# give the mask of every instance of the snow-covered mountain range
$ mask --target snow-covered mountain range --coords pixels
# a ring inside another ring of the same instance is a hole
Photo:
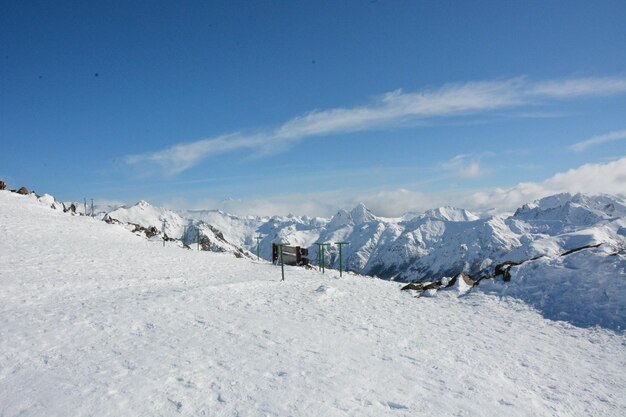
[[[602,245],[610,251],[616,252],[626,247],[626,202],[619,197],[606,195],[595,196],[558,194],[525,205],[510,216],[493,216],[482,218],[467,210],[450,207],[441,207],[418,214],[407,214],[399,218],[378,217],[361,203],[350,211],[340,210],[331,219],[305,216],[241,217],[219,211],[201,210],[173,211],[151,205],[144,201],[99,214],[104,220],[156,228],[157,238],[164,231],[168,238],[179,240],[182,244],[193,247],[199,242],[202,249],[248,256],[256,252],[255,236],[260,236],[260,256],[266,259],[271,259],[271,244],[279,241],[310,248],[312,264],[316,264],[317,255],[314,243],[343,241],[351,243],[344,247],[344,268],[358,273],[405,282],[423,281],[464,273],[476,276],[492,273],[495,266],[504,261],[520,262],[541,256],[552,257],[583,246]],[[331,244],[326,255],[327,267],[339,268],[338,248]]]

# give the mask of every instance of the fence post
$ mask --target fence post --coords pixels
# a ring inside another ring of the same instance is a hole
[[[335,242],[336,246],[337,244],[339,248],[339,257],[340,263],[339,267],[340,273],[340,277],[342,277],[342,249],[343,245],[348,245],[351,243],[347,242]]]
[[[263,237],[260,235],[259,235],[255,237],[257,245],[256,249],[257,259],[258,260],[260,259],[259,254],[259,243],[260,241]]]
[[[318,247],[318,256],[319,262],[318,260],[321,269],[324,274],[325,272],[325,246],[330,246],[330,243],[314,243],[319,246]]]
[[[278,247],[279,253],[279,257],[281,265],[281,274],[282,278],[281,281],[285,281],[284,268],[283,248],[283,247],[287,245],[286,243],[277,243],[276,246]]]
[[[321,270],[322,259],[321,256],[321,247],[322,243],[316,242],[317,243],[313,243],[318,246],[317,247],[318,251],[317,252],[318,270]]]
[[[162,227],[163,237],[163,247],[165,247],[166,237],[165,227],[167,223],[166,219],[163,219]]]

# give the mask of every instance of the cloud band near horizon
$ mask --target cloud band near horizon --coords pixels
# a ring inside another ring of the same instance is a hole
[[[536,106],[550,101],[567,100],[583,97],[593,97],[626,94],[626,78],[617,77],[579,78],[533,82],[522,77],[502,80],[446,84],[439,88],[409,93],[398,90],[380,96],[367,105],[348,108],[335,108],[324,110],[315,110],[289,120],[275,128],[250,134],[235,132],[195,141],[180,143],[158,151],[125,156],[121,159],[126,166],[139,169],[149,168],[170,175],[179,174],[214,156],[241,150],[249,150],[253,156],[263,156],[284,150],[307,138],[326,135],[365,131],[394,126],[406,121],[428,120],[433,118],[483,114],[499,110]],[[590,144],[580,143],[575,151],[599,142],[616,139],[592,138]]]
[[[550,195],[562,193],[580,193],[592,195],[603,194],[610,194],[626,198],[626,156],[607,163],[590,163],[562,172],[557,173],[541,182],[523,182],[508,188],[491,188],[487,189],[447,192],[425,192],[401,188],[397,189],[370,190],[351,192],[344,190],[316,193],[279,195],[267,198],[216,200],[208,199],[192,202],[180,200],[165,205],[173,209],[218,209],[236,215],[272,216],[290,214],[329,217],[336,213],[339,208],[350,209],[362,202],[377,215],[385,217],[398,217],[408,212],[421,212],[441,206],[453,206],[470,210],[480,214],[499,214],[513,211],[522,205]]]

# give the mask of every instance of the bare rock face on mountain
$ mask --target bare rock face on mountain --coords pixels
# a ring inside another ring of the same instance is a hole
[[[23,195],[28,195],[29,193],[28,189],[26,187],[22,187],[16,191],[18,192],[16,193]]]

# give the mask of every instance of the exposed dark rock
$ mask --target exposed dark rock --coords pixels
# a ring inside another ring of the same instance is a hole
[[[413,290],[422,292],[425,291],[433,289],[438,289],[442,287],[443,285],[441,280],[437,280],[439,281],[429,282],[424,282],[410,283],[400,289],[403,290]]]
[[[408,290],[423,291],[425,285],[429,284],[431,283],[426,283],[421,282],[417,283],[410,283],[401,288],[401,290]]]
[[[600,244],[592,245],[588,245],[577,248],[572,249],[565,252],[560,255],[561,256],[566,256],[579,251],[590,248],[596,248],[602,245],[602,243],[598,243]]]
[[[148,228],[146,228],[138,224],[132,223],[127,223],[130,225],[134,226],[134,230],[132,231],[133,233],[142,232],[146,235],[146,237],[150,238],[159,234],[159,233],[158,229],[154,226],[152,226]]]
[[[510,261],[506,261],[502,263],[495,266],[494,276],[496,277],[501,276],[503,277],[503,281],[507,282],[510,281],[511,277],[510,271],[511,267],[519,265],[523,263],[523,262]]]
[[[0,190],[4,190],[6,189],[6,185],[5,182],[1,181],[0,182]]]
[[[206,251],[210,251],[212,247],[212,243],[208,236],[202,235],[201,234],[199,242],[200,244],[201,250]]]
[[[462,273],[459,275],[466,285],[473,287],[476,283],[477,281],[471,278],[470,276],[463,273]]]
[[[18,195],[19,194],[24,195],[28,195],[29,193],[28,189],[26,187],[22,187],[17,190]]]
[[[69,212],[73,214],[76,214],[76,207],[74,203],[73,203],[68,207],[66,207],[64,203],[63,206],[63,211],[65,212]]]
[[[444,287],[444,288],[448,288],[451,287],[456,284],[458,278],[457,279],[457,276],[454,277],[448,281],[448,282]],[[442,285],[443,287],[443,282]]]
[[[121,222],[116,219],[111,217],[107,214],[108,215],[105,215],[103,219],[106,223],[111,224],[118,224]],[[136,229],[138,225],[134,224],[135,228]]]

